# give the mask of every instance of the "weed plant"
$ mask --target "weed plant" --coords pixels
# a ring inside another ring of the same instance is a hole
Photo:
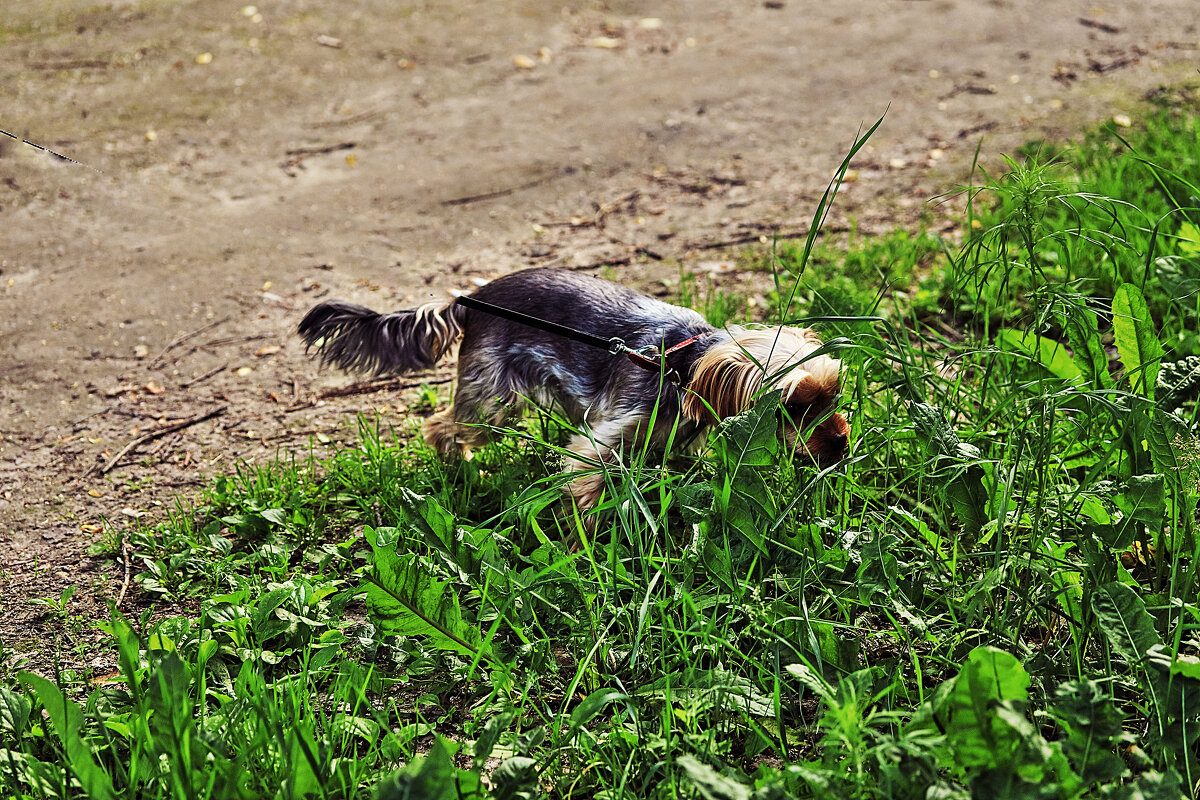
[[[467,462],[440,462],[411,433],[363,418],[356,444],[323,461],[314,457],[235,471],[156,527],[132,532],[142,590],[195,613],[152,623],[115,614],[107,630],[121,668],[88,684],[24,672],[10,655],[0,674],[0,793],[15,798],[499,797],[626,798],[1175,798],[1194,795],[1200,778],[1200,605],[1197,601],[1197,288],[1200,284],[1199,123],[1168,108],[1151,111],[1136,130],[1094,132],[1077,149],[1009,162],[1009,171],[970,190],[961,247],[913,234],[858,241],[836,261],[815,235],[838,181],[821,202],[809,241],[769,253],[777,280],[773,314],[780,319],[818,318],[845,365],[843,406],[853,423],[852,454],[827,470],[793,462],[779,447],[774,393],[720,427],[695,459],[634,453],[607,469],[609,488],[594,535],[560,502],[559,454],[566,427],[550,414],[536,415]],[[712,313],[741,313],[737,299],[719,298]]]

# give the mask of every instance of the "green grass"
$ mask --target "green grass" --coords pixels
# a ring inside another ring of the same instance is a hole
[[[1009,171],[972,188],[960,246],[919,232],[851,238],[848,252],[818,238],[757,255],[776,280],[768,318],[817,318],[845,362],[843,406],[853,425],[851,457],[829,470],[788,464],[776,440],[772,397],[715,431],[706,454],[690,459],[636,453],[614,468],[598,531],[590,537],[559,501],[561,423],[538,415],[469,462],[440,462],[406,429],[360,419],[357,443],[336,454],[236,470],[154,527],[129,531],[141,588],[181,615],[155,622],[114,617],[107,631],[120,674],[91,683],[64,671],[54,681],[26,673],[11,653],[0,664],[0,795],[15,797],[519,797],[684,798],[1191,797],[1200,778],[1200,653],[1195,518],[1198,482],[1196,294],[1188,281],[1200,280],[1198,120],[1168,108],[1152,109],[1132,129],[1095,131],[1078,148],[1012,160]],[[685,277],[681,287],[712,318],[744,316],[743,299]]]

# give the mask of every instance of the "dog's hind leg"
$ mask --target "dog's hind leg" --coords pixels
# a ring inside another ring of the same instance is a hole
[[[456,420],[457,406],[453,405],[445,410],[434,414],[427,419],[423,427],[423,438],[426,444],[443,456],[460,455],[465,458],[469,458],[473,448],[481,447],[495,438],[492,431],[484,425],[476,424],[465,424]]]
[[[519,404],[509,398],[495,379],[496,371],[479,370],[468,357],[461,357],[458,380],[452,406],[429,417],[423,427],[423,438],[428,445],[444,456],[459,454],[469,458],[472,450],[493,441],[497,436],[493,429],[502,426],[519,410]]]

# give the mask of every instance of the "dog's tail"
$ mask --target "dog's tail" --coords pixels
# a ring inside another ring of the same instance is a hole
[[[323,363],[331,363],[347,371],[379,375],[404,373],[431,368],[462,335],[465,309],[453,303],[430,303],[417,308],[381,314],[360,305],[336,300],[321,303],[310,310],[297,328],[307,347],[316,347]]]

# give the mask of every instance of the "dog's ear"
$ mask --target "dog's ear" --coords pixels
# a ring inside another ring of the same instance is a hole
[[[696,361],[683,403],[683,413],[690,419],[710,424],[745,411],[762,383],[762,369],[746,358],[743,352],[729,343],[723,343],[711,349]]]
[[[829,404],[839,391],[840,362],[826,355],[812,355],[821,345],[821,340],[812,329],[785,328],[740,331],[731,339],[714,345],[695,362],[683,404],[683,413],[695,421],[713,423],[745,411],[763,386],[765,374],[772,376],[771,384],[782,391],[787,401],[813,406]]]

